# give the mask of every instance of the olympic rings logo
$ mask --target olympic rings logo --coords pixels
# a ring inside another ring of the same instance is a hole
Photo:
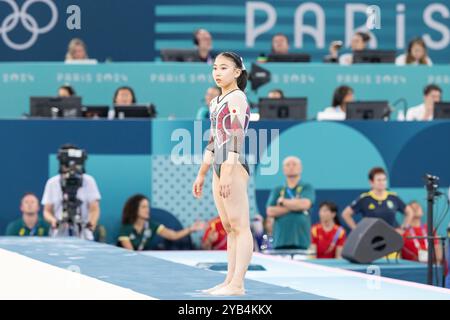
[[[13,12],[4,19],[0,26],[0,35],[7,46],[16,50],[26,50],[34,45],[39,35],[49,32],[56,24],[58,19],[58,11],[56,6],[52,0],[27,0],[20,9],[14,0],[0,0],[0,2],[5,2],[10,5]],[[51,17],[50,21],[46,26],[40,27],[37,22],[36,19],[27,12],[30,6],[39,2],[47,5],[51,11]],[[11,40],[8,33],[18,26],[19,21],[27,31],[31,33],[31,37],[24,43],[16,43]]]

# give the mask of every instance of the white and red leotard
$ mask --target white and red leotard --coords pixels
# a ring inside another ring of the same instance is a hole
[[[220,178],[220,165],[228,159],[229,152],[237,153],[239,156],[239,161],[249,174],[249,169],[245,158],[244,141],[249,122],[250,114],[250,108],[245,93],[237,88],[222,97],[217,97],[212,100],[210,106],[211,133],[209,142],[206,149],[214,153],[213,163],[215,172]]]

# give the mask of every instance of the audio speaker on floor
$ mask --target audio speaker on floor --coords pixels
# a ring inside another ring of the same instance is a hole
[[[401,250],[403,246],[403,238],[394,228],[387,224],[384,220],[375,218],[365,218],[360,221],[357,226],[349,235],[344,246],[342,254],[343,258],[355,263],[359,263],[366,264],[390,254]]]

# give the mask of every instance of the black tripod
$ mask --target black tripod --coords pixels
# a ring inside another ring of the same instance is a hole
[[[427,269],[427,283],[432,286],[433,282],[433,266],[435,254],[434,240],[438,239],[441,240],[444,245],[443,248],[443,253],[445,254],[444,248],[445,244],[445,238],[435,237],[433,233],[433,210],[435,198],[443,194],[438,191],[438,185],[439,177],[428,174],[425,177],[427,193],[427,238],[426,236],[428,246]]]
[[[442,259],[442,268],[447,264],[445,254],[447,237],[431,236],[416,236],[414,237],[406,237],[409,239],[426,239],[428,244],[428,258],[427,264],[428,262],[427,273],[427,283],[432,286],[433,282],[433,275],[434,277],[433,268],[433,263],[436,259],[434,244],[434,240],[440,240],[442,248],[443,254]],[[445,273],[443,268],[442,271],[442,287],[445,287]],[[430,250],[431,252],[431,260],[430,257]],[[440,283],[436,283],[437,286]],[[431,243],[431,249],[430,246],[430,241]]]

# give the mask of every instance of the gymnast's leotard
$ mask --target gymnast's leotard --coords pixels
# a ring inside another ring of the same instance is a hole
[[[249,174],[249,167],[245,158],[244,142],[249,122],[250,114],[250,108],[245,93],[239,89],[235,89],[222,97],[215,98],[211,101],[210,108],[211,131],[210,140],[206,149],[214,153],[213,166],[216,173],[220,178],[220,172],[221,164],[227,160],[229,152],[239,153],[239,162]]]

